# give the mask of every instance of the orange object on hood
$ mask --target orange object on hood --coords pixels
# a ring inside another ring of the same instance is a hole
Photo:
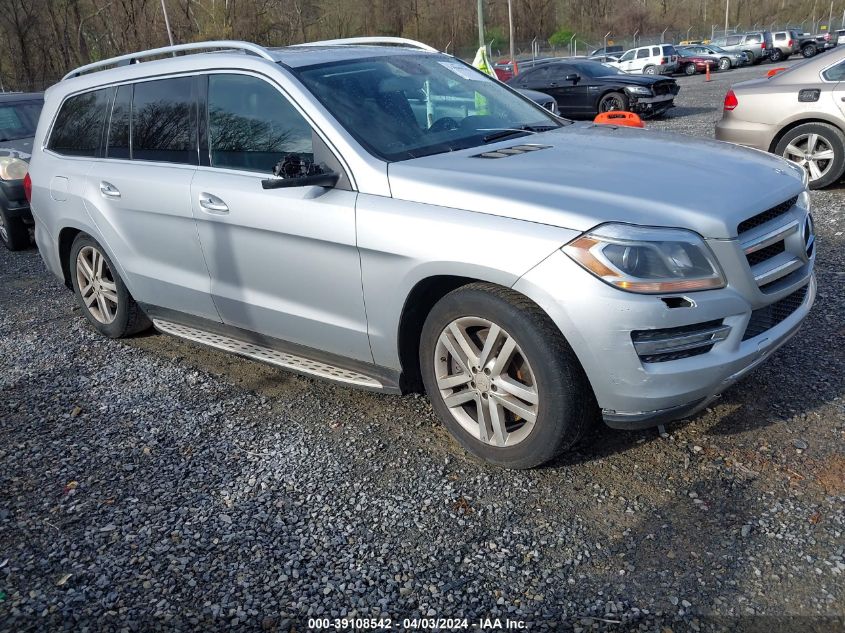
[[[644,128],[644,124],[641,118],[636,113],[625,111],[611,111],[598,114],[594,119],[594,124],[615,125],[631,127]]]

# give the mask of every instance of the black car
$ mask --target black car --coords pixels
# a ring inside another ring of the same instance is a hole
[[[43,95],[39,93],[0,93],[0,241],[11,250],[20,250],[31,245],[29,229],[33,222],[29,205],[24,190],[23,182],[27,171],[37,124],[43,104]]]
[[[506,82],[514,88],[540,91],[555,97],[561,116],[576,118],[590,118],[601,112],[620,110],[632,111],[643,116],[653,116],[661,113],[674,105],[674,97],[679,93],[679,87],[675,80],[660,76],[626,74],[613,66],[589,60],[561,60],[543,64],[520,74]]]

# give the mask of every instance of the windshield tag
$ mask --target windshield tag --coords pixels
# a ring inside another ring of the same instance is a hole
[[[439,63],[446,68],[463,78],[470,80],[481,81],[484,79],[484,75],[473,71],[473,70],[462,65],[454,62],[440,61]]]

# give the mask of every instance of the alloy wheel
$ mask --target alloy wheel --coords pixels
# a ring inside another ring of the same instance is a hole
[[[600,104],[600,112],[620,111],[624,109],[624,105],[621,100],[617,97],[605,97]]]
[[[8,231],[6,224],[5,218],[1,212],[0,215],[0,238],[3,242],[8,244],[9,240]]]
[[[117,287],[107,261],[102,253],[94,247],[86,246],[79,251],[76,262],[76,274],[79,291],[85,305],[92,316],[99,322],[106,325],[112,323],[116,317],[119,301],[117,291]]]
[[[816,133],[807,133],[797,137],[790,142],[784,150],[783,157],[793,161],[805,168],[809,174],[810,181],[815,181],[825,176],[833,166],[835,153],[830,143],[822,136]]]
[[[719,63],[719,66],[720,70],[726,70],[730,69],[731,65],[731,64],[730,60],[726,58],[722,58]]]
[[[455,319],[441,332],[436,345],[434,363],[437,385],[444,402],[452,415],[465,431],[483,443],[497,447],[514,446],[527,438],[536,423],[539,405],[539,395],[534,373],[524,353],[513,337],[497,324],[480,317],[469,316]]]

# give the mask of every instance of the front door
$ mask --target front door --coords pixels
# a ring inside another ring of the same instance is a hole
[[[201,125],[207,126],[207,148],[203,148],[203,156],[191,187],[192,206],[210,275],[214,301],[225,323],[267,336],[372,363],[363,298],[359,255],[356,244],[355,217],[356,194],[342,179],[336,189],[311,186],[264,190],[261,180],[273,177],[274,167],[288,157],[320,162],[327,150],[304,117],[273,84],[261,78],[246,74],[223,73],[207,75],[207,112],[201,112]]]

